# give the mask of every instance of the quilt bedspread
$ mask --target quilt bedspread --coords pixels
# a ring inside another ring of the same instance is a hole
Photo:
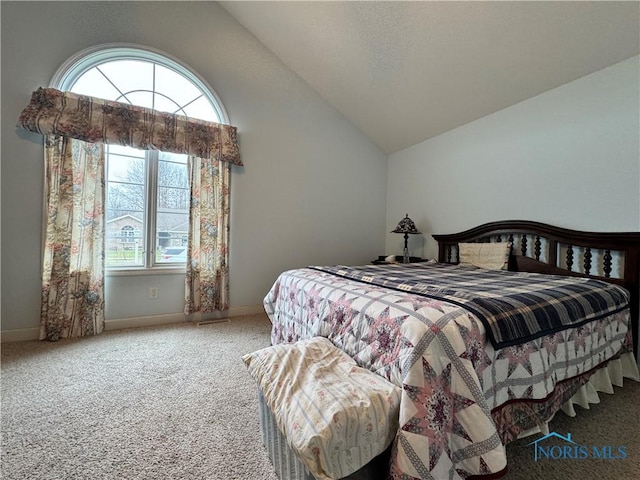
[[[391,265],[383,266],[331,266],[314,268],[346,278],[417,294],[454,303],[472,312],[484,324],[487,336],[496,349],[520,343],[573,326],[578,326],[589,321],[629,308],[629,295],[627,291],[613,284],[595,279],[491,270],[471,266],[440,264]]]
[[[506,461],[504,428],[497,429],[494,418],[500,417],[502,407],[517,399],[547,399],[561,382],[583,376],[630,347],[629,310],[624,310],[575,328],[570,328],[517,345],[496,350],[485,339],[485,330],[481,321],[470,312],[453,303],[347,279],[310,268],[282,272],[264,299],[265,309],[273,324],[272,344],[288,343],[317,336],[329,338],[333,344],[347,353],[361,366],[381,375],[402,388],[399,425],[392,453],[389,475],[390,479],[457,479],[475,475],[489,475],[504,471]],[[532,426],[507,415],[514,425],[508,425],[510,437]]]

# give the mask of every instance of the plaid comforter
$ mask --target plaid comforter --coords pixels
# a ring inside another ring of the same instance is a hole
[[[404,265],[365,266],[352,267],[342,266],[310,267],[318,270],[352,280],[411,293],[456,304],[472,312],[484,324],[488,338],[495,349],[518,344],[555,332],[580,325],[621,311],[629,307],[629,293],[621,287],[605,282],[586,278],[487,270],[469,266],[424,263]]]

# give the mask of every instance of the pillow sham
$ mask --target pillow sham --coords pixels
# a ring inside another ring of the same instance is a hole
[[[512,245],[509,241],[505,243],[459,243],[459,263],[463,265],[471,265],[482,268],[493,270],[508,270],[508,263]]]
[[[386,449],[394,439],[398,428],[399,408],[401,389],[378,375],[357,365],[353,359],[333,345],[330,340],[321,336],[291,344],[280,344],[259,350],[242,357],[252,377],[256,380],[275,419],[289,446],[318,480],[343,478],[358,470]]]

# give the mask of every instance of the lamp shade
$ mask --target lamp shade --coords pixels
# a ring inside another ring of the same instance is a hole
[[[405,217],[400,221],[397,226],[391,233],[417,234],[420,234],[421,232],[417,230],[414,222],[408,217],[407,213]]]

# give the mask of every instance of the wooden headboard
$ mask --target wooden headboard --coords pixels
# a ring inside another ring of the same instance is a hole
[[[515,271],[586,277],[593,278],[621,285],[631,293],[631,322],[635,355],[638,356],[638,330],[640,323],[640,232],[586,232],[567,229],[532,221],[509,220],[488,223],[459,233],[444,235],[432,235],[439,245],[438,262],[458,263],[458,243],[477,242],[511,242],[513,246],[508,269]]]

